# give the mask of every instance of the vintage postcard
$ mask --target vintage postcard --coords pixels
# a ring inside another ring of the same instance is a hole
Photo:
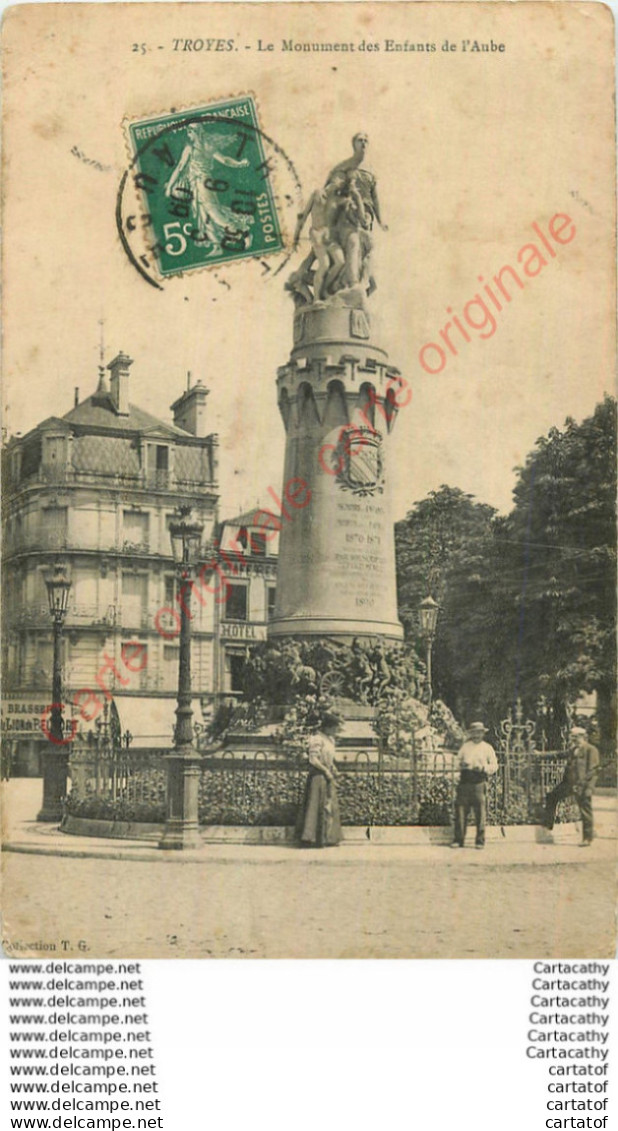
[[[3,21],[3,594],[2,643],[3,946],[6,956],[57,958],[601,958],[615,952],[616,828],[615,500],[616,496],[614,31],[611,13],[602,3],[272,3],[16,4]]]

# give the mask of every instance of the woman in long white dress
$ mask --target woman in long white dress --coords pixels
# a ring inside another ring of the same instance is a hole
[[[336,782],[338,774],[335,764],[335,745],[334,738],[339,727],[339,719],[328,717],[323,722],[321,730],[318,734],[310,736],[307,741],[307,753],[309,765],[309,773],[305,788],[304,796],[297,824],[297,834],[302,846],[309,847],[337,846],[341,840],[341,827]]]

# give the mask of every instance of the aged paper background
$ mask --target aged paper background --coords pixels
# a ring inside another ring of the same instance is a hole
[[[376,232],[377,309],[391,358],[413,387],[412,407],[401,413],[393,444],[395,519],[430,490],[451,482],[504,511],[509,507],[514,470],[541,434],[569,414],[580,420],[614,384],[614,199],[613,32],[610,11],[599,4],[360,4],[33,5],[8,9],[4,22],[4,427],[24,433],[49,414],[69,411],[75,385],[87,396],[96,386],[100,318],[105,320],[106,351],[126,350],[134,359],[130,399],[165,419],[189,369],[209,386],[210,427],[220,435],[222,513],[254,506],[281,479],[284,438],[275,403],[275,373],[291,348],[292,306],[277,277],[252,260],[167,281],[159,292],[142,281],[120,246],[115,215],[118,187],[128,159],[122,123],[174,108],[200,107],[212,100],[252,90],[257,99],[262,127],[293,161],[305,198],[350,151],[351,134],[364,129],[371,139],[367,163],[377,173],[382,211],[389,233]],[[500,268],[556,213],[569,214],[577,233],[497,318],[496,333],[484,341],[478,334],[434,377],[419,365],[419,352],[477,291]],[[231,52],[183,50],[184,40],[233,39]],[[46,913],[46,929],[61,934],[72,911],[63,904]],[[283,42],[347,44],[349,51],[284,50]],[[504,52],[462,52],[463,41],[504,44]],[[8,886],[5,898],[16,923],[24,888]],[[386,43],[436,44],[436,51],[387,51]],[[105,924],[92,922],[93,935],[104,950]]]
[[[75,384],[85,392],[96,379],[100,317],[105,317],[108,349],[128,348],[133,358],[132,399],[165,416],[187,369],[203,374],[212,391],[208,410],[221,437],[222,492],[232,510],[251,505],[281,477],[283,434],[275,414],[274,377],[291,346],[291,304],[278,281],[270,282],[258,264],[239,263],[226,274],[231,290],[204,274],[168,282],[162,295],[141,281],[121,251],[115,224],[116,192],[127,161],[121,123],[172,107],[193,107],[232,93],[255,91],[263,127],[293,161],[306,194],[322,183],[325,172],[350,153],[350,135],[363,128],[371,137],[368,161],[378,176],[382,210],[391,232],[376,237],[377,308],[387,330],[390,357],[413,385],[415,406],[395,431],[395,518],[428,490],[450,480],[500,508],[509,506],[513,466],[524,457],[538,435],[569,412],[577,417],[589,412],[613,379],[613,143],[611,15],[601,4],[473,4],[366,5],[55,5],[12,8],[5,15],[5,395],[10,429],[24,432],[53,410],[70,409]],[[478,274],[488,278],[533,237],[530,225],[567,211],[578,234],[500,317],[497,332],[487,341],[476,339],[439,375],[429,376],[418,363],[419,350],[478,289]],[[282,39],[300,42],[380,43],[380,52],[282,52]],[[173,39],[233,38],[239,49],[229,53],[173,51]],[[505,43],[505,53],[471,55],[440,50],[445,39],[458,44],[464,38]],[[386,53],[384,40],[437,43],[436,53]],[[274,53],[256,52],[259,39],[276,44]],[[74,148],[104,167],[103,172],[72,154]],[[145,41],[147,55],[131,50]]]

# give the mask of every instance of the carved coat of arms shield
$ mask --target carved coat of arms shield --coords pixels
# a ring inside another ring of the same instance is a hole
[[[383,465],[382,436],[371,428],[351,425],[341,431],[333,459],[337,468],[337,482],[341,488],[362,496],[370,496],[376,493],[382,493],[384,481]]]

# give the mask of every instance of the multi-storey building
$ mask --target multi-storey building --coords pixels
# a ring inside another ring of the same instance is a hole
[[[272,530],[266,535],[263,525],[256,524],[257,509],[225,520],[217,528],[216,537],[220,567],[227,583],[217,606],[218,667],[216,685],[218,691],[225,694],[237,693],[241,690],[242,670],[248,646],[267,639],[268,622],[274,614],[279,534]]]
[[[72,581],[63,641],[64,700],[69,704],[79,690],[91,689],[101,703],[109,702],[105,689],[113,694],[122,730],[129,730],[141,744],[162,745],[171,743],[178,672],[178,638],[160,610],[175,606],[176,586],[168,526],[180,502],[191,505],[194,516],[204,523],[204,540],[211,543],[217,520],[217,437],[207,434],[206,388],[198,381],[172,404],[173,423],[164,422],[129,403],[129,370],[133,360],[120,352],[101,374],[96,392],[80,402],[77,392],[73,409],[62,417],[52,416],[24,436],[11,439],[4,449],[4,729],[23,768],[35,769],[44,739],[39,719],[50,698],[52,675],[52,631],[44,577],[59,559]],[[194,602],[192,664],[197,709],[200,693],[217,690],[215,602]],[[122,663],[122,649],[129,641],[141,644],[139,670],[128,670]],[[96,718],[87,724],[80,714],[80,729],[96,726]]]

